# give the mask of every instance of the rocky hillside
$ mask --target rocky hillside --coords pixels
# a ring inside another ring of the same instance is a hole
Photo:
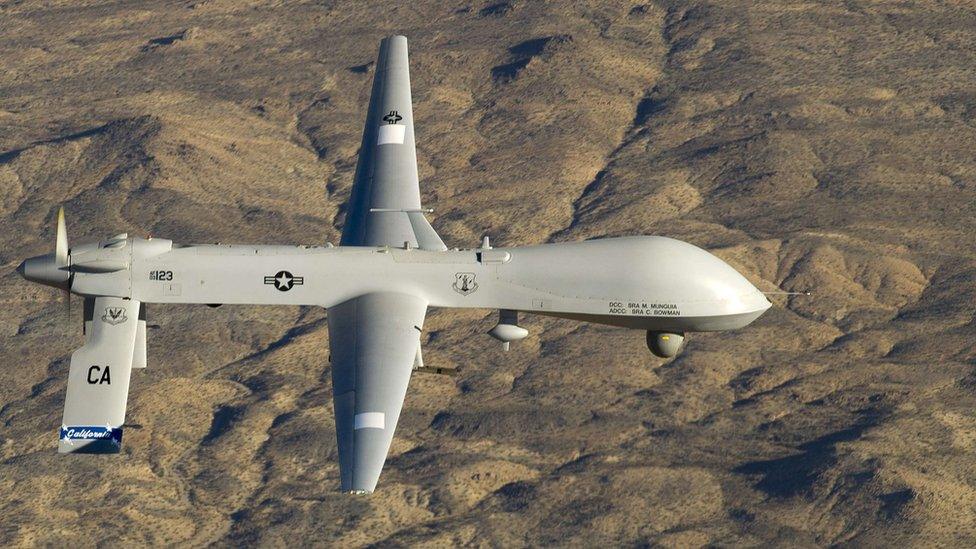
[[[564,2],[125,1],[0,0],[0,300],[0,355],[7,373],[0,390],[0,545],[392,545],[888,545],[968,545],[976,541],[976,282],[976,7],[966,2],[668,0]],[[461,369],[457,378],[416,374],[378,492],[367,498],[339,495],[325,311],[309,308],[159,306],[150,309],[149,368],[133,374],[124,451],[118,456],[58,456],[55,452],[70,353],[82,343],[79,299],[69,316],[56,291],[26,283],[12,271],[22,258],[53,250],[55,211],[64,204],[73,242],[124,232],[190,242],[319,243],[338,240],[351,185],[378,40],[394,32],[409,36],[422,193],[435,227],[450,246],[474,246],[485,233],[501,246],[635,234],[661,234],[693,242],[728,260],[762,290],[813,291],[813,296],[776,296],[776,306],[745,331],[692,335],[685,353],[666,364],[646,352],[642,333],[537,317],[526,319],[532,335],[506,354],[484,333],[493,325],[493,311],[431,311],[424,336],[427,363]]]

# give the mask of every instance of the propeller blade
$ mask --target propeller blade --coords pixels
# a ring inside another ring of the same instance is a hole
[[[57,221],[55,258],[57,266],[62,267],[68,265],[68,242],[66,230],[64,209],[62,205],[59,209]]]
[[[65,304],[66,316],[66,325],[70,331],[72,326],[71,313],[71,295],[70,291],[64,290],[62,293]]]

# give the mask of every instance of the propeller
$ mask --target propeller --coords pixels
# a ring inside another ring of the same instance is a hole
[[[50,286],[62,291],[63,297],[59,300],[63,303],[69,322],[71,315],[71,292],[76,272],[87,273],[106,273],[118,271],[129,268],[123,253],[111,253],[112,251],[125,252],[117,249],[124,246],[127,235],[123,234],[118,235],[104,246],[110,250],[104,254],[92,253],[85,253],[86,249],[90,251],[96,248],[92,245],[79,246],[74,257],[68,241],[64,208],[60,207],[57,213],[55,230],[56,234],[55,248],[53,252],[25,259],[16,269],[19,274],[29,281]]]
[[[62,205],[58,211],[56,223],[56,241],[54,258],[56,268],[63,269],[69,267],[70,262],[69,247],[66,228],[64,208]],[[67,283],[61,288],[62,298],[66,314],[65,321],[69,330],[71,323],[71,295],[70,290],[73,274],[69,272]]]
[[[69,266],[69,251],[65,219],[64,207],[61,206],[58,212],[56,224],[56,237],[55,260],[57,268],[63,268]]]
[[[61,291],[62,295],[62,300],[65,304],[65,323],[70,331],[72,318],[71,313],[71,294],[69,290],[65,289]]]

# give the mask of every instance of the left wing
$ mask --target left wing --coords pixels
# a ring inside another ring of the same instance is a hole
[[[402,246],[406,243],[413,247],[436,250],[447,250],[424,216],[421,207],[416,156],[407,44],[407,39],[402,36],[393,36],[381,40],[355,177],[341,240],[341,246]]]
[[[341,489],[346,492],[369,493],[375,489],[393,437],[420,342],[420,335],[427,305],[424,299],[397,293],[371,293],[348,301],[328,309],[328,317],[336,431],[340,465]]]

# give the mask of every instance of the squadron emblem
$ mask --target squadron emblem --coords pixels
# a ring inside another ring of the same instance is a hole
[[[468,272],[455,273],[455,280],[452,286],[455,291],[462,295],[469,295],[478,289],[478,284],[475,279],[475,274]]]
[[[102,321],[111,325],[117,325],[123,323],[127,320],[126,311],[124,307],[109,307],[105,309],[105,313],[101,318]]]

